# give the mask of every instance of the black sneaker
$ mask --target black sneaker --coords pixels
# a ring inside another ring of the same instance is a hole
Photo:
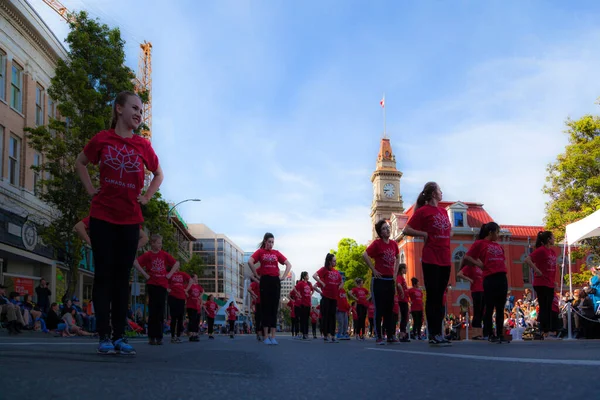
[[[210,335],[209,334],[209,339],[214,339],[214,336]]]
[[[501,343],[499,338],[496,336],[494,336],[490,335],[488,339],[489,342],[492,343]]]

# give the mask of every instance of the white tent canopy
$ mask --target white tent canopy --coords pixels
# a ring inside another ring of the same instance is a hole
[[[597,211],[581,220],[567,225],[566,230],[565,242],[570,246],[581,240],[593,237],[600,236],[600,210]]]

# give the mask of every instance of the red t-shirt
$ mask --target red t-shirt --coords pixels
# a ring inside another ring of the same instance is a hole
[[[314,311],[311,311],[310,315],[311,321],[311,323],[316,323],[319,317],[319,316],[318,312]]]
[[[404,294],[402,296],[398,291],[398,301],[402,303],[408,303],[409,299],[408,288],[405,278],[401,275],[398,275],[397,278],[396,282],[401,285]]]
[[[481,260],[484,265],[483,272],[484,278],[497,273],[507,273],[505,262],[504,249],[498,244],[499,243],[484,239],[475,241],[466,254],[472,258]]]
[[[367,299],[369,295],[369,291],[366,288],[362,287],[354,287],[351,291],[352,295],[356,298],[357,298],[358,304],[368,307],[369,306],[369,302]]]
[[[330,271],[325,267],[323,267],[317,271],[317,274],[325,286],[322,290],[322,293],[324,297],[337,300],[338,296],[339,287],[342,282],[342,278],[340,273],[333,267]]]
[[[394,297],[394,301],[393,310],[392,310],[394,314],[399,314],[399,295],[395,295]]]
[[[368,307],[368,313],[367,311],[368,317],[369,318],[374,318],[375,307],[374,303],[370,303]]]
[[[287,259],[280,252],[276,250],[272,250],[258,249],[251,257],[254,261],[260,263],[260,267],[256,271],[259,276],[265,275],[268,276],[280,276],[280,269],[277,263],[284,264]]]
[[[217,310],[218,310],[218,306],[215,302],[211,300],[212,301],[207,301],[204,306],[207,316],[211,318],[215,318]]]
[[[291,318],[295,318],[296,317],[295,310],[295,302],[292,300],[291,300],[287,303],[287,307],[291,308],[290,309],[290,314]]]
[[[229,306],[226,310],[226,312],[228,316],[228,321],[235,321],[237,318],[237,314],[239,310],[234,306]]]
[[[471,293],[476,293],[483,292],[483,273],[482,269],[476,266],[470,265],[465,265],[462,270],[463,275],[473,280],[473,282],[470,287]]]
[[[343,289],[339,289],[338,293],[337,306],[337,310],[341,312],[345,312],[347,313],[350,309],[350,305],[347,299],[347,295],[345,289],[341,288]]]
[[[412,228],[416,230],[427,232],[428,238],[424,246],[422,253],[422,262],[442,266],[451,266],[451,260],[450,244],[451,226],[447,211],[441,207],[436,207],[429,205],[424,205],[415,211],[413,215],[407,223]]]
[[[188,295],[186,303],[186,308],[194,309],[200,312],[200,307],[201,297],[204,290],[199,284],[193,284],[188,291]]]
[[[552,307],[552,311],[558,313],[560,312],[559,305],[559,299],[558,295],[555,294],[554,299],[553,297]]]
[[[296,292],[294,290],[290,291],[290,292],[288,296],[291,300],[296,300],[297,294],[296,296]]]
[[[166,277],[167,273],[167,266],[170,270],[177,262],[170,254],[163,250],[156,253],[149,251],[146,252],[137,258],[139,264],[150,277],[147,281],[147,284],[168,288],[169,284]]]
[[[172,275],[169,284],[170,291],[168,295],[178,299],[186,299],[185,290],[190,279],[190,277],[186,272],[178,271]]]
[[[301,280],[296,284],[295,288],[300,294],[302,296],[300,300],[300,306],[306,306],[310,307],[311,305],[312,293],[312,287],[311,283]]]
[[[356,306],[352,306],[351,309],[352,314],[353,318],[353,320],[358,320],[358,316]]]
[[[408,295],[410,299],[411,303],[411,311],[423,311],[423,295],[421,290],[413,287],[408,290]]]
[[[557,259],[556,255],[553,249],[547,248],[545,246],[541,246],[530,254],[531,259],[536,266],[542,272],[542,276],[534,275],[533,286],[542,286],[554,288],[556,279]]]
[[[100,191],[92,198],[90,216],[102,220],[115,224],[125,225],[143,223],[143,218],[140,204],[137,200],[143,187],[145,175],[144,166],[151,172],[155,172],[159,166],[159,161],[152,147],[151,142],[135,134],[130,138],[123,138],[116,134],[114,129],[98,132],[88,143],[83,150],[90,163],[95,165],[99,164],[100,180]]]
[[[255,304],[260,304],[260,287],[258,282],[254,282],[254,280],[250,285],[250,289],[257,297],[255,301],[254,300]]]
[[[394,270],[399,250],[397,243],[393,240],[389,240],[387,244],[381,239],[376,239],[370,244],[366,250],[367,254],[375,260],[375,270],[385,277],[392,277],[394,274]]]

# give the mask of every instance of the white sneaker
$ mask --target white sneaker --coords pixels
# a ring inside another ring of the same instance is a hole
[[[264,344],[269,345],[273,344],[272,343],[270,338],[266,338],[264,341]]]
[[[271,344],[274,345],[278,345],[278,343],[275,338],[271,338]]]

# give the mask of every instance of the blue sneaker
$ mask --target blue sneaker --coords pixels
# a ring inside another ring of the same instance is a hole
[[[97,349],[97,353],[100,354],[116,354],[115,348],[113,344],[109,338],[105,337],[100,339],[99,345]]]
[[[119,354],[126,355],[135,355],[136,353],[135,349],[130,345],[128,343],[128,339],[126,338],[122,338],[117,340],[114,342],[114,348]]]

